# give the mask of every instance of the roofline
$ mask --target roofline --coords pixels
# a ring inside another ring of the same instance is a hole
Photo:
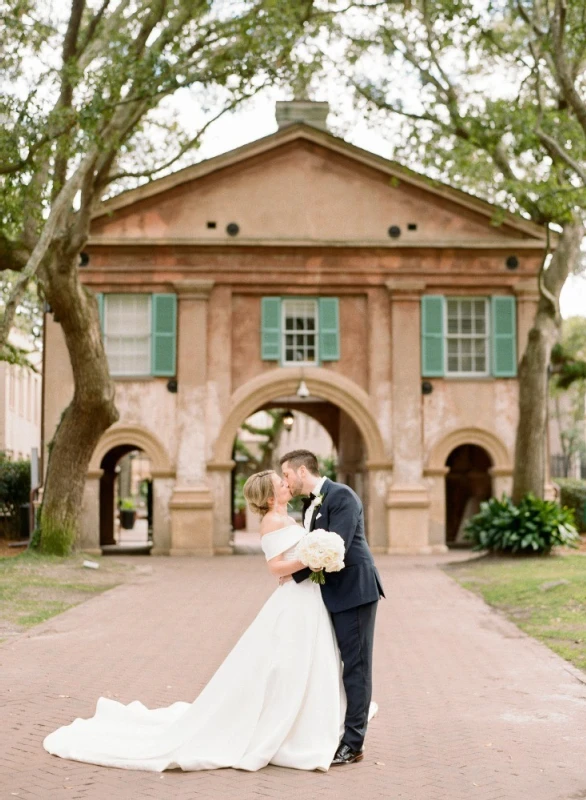
[[[243,238],[234,239],[150,237],[131,238],[118,236],[98,235],[89,238],[88,246],[100,247],[104,246],[145,247],[213,247],[242,248],[251,247],[276,248],[297,247],[312,248],[383,249],[388,250],[421,249],[520,250],[540,252],[546,247],[546,239],[519,239],[515,238],[505,239],[474,239],[467,241],[459,239],[436,239],[411,241],[377,240],[335,240]]]
[[[239,163],[246,159],[261,155],[291,141],[303,139],[325,147],[340,154],[352,157],[357,161],[387,174],[391,177],[404,181],[424,191],[464,207],[490,219],[498,212],[502,212],[501,208],[464,191],[430,179],[392,161],[350,143],[328,132],[300,123],[294,123],[264,137],[209,159],[197,163],[133,189],[127,190],[103,202],[95,211],[91,218],[96,219],[184,184]],[[505,211],[502,223],[538,239],[544,239],[544,228],[535,223],[510,212]]]

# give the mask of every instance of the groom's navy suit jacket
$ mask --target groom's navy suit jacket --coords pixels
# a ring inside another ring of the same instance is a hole
[[[313,511],[310,530],[321,529],[335,532],[345,540],[345,567],[339,572],[325,573],[325,584],[321,586],[322,596],[327,609],[332,613],[338,612],[379,600],[384,594],[381,581],[365,537],[363,505],[355,492],[349,486],[326,479],[322,487],[323,503]],[[294,580],[299,583],[309,577],[312,572],[308,567],[293,574]]]

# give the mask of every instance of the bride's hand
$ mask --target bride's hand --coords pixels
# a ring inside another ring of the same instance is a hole
[[[292,575],[287,575],[289,576],[281,576],[279,579],[279,585],[281,585],[288,581],[292,580]]]

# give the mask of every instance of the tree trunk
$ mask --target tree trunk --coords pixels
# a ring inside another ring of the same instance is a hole
[[[566,279],[580,255],[580,246],[585,231],[580,221],[565,225],[550,264],[543,274],[543,282],[546,292],[540,297],[533,326],[529,333],[527,345],[519,369],[519,418],[516,439],[512,499],[514,503],[519,503],[523,496],[530,492],[541,499],[544,495],[546,472],[546,455],[545,444],[547,432],[548,372],[551,351],[559,336],[561,320],[558,310],[560,293]],[[547,293],[555,300],[555,308]]]
[[[119,418],[114,404],[115,388],[109,372],[101,335],[98,308],[95,297],[80,284],[76,264],[64,266],[53,263],[43,278],[47,298],[63,330],[71,362],[75,385],[73,399],[63,415],[51,444],[41,515],[41,549],[48,552],[67,554],[78,539],[82,503],[88,465],[96,445],[104,431]]]

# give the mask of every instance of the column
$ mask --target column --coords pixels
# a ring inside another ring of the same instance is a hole
[[[96,555],[101,555],[100,538],[100,480],[104,470],[99,469],[95,471],[88,471],[85,483],[82,503],[79,538],[77,546],[86,553]]]
[[[173,284],[178,296],[177,357],[177,408],[178,444],[176,468],[176,481],[169,507],[171,512],[171,555],[211,555],[213,551],[213,504],[210,490],[206,483],[206,384],[208,368],[208,301],[214,282],[209,280],[186,280]]]
[[[425,285],[423,281],[398,278],[387,282],[391,303],[392,412],[393,478],[387,497],[387,509],[389,533],[389,553],[424,553],[431,552],[429,537],[429,511],[430,501],[427,488],[423,481],[423,434],[421,388],[421,358],[420,307]]]
[[[214,506],[213,512],[214,520],[213,548],[215,554],[230,554],[234,551],[232,545],[231,492],[232,488],[231,475],[235,464],[232,460],[225,462],[213,462],[213,447],[220,433],[229,409],[232,389],[232,290],[230,286],[219,286],[214,289],[214,293],[209,306],[209,332],[210,336],[207,383],[208,480],[212,494]]]

